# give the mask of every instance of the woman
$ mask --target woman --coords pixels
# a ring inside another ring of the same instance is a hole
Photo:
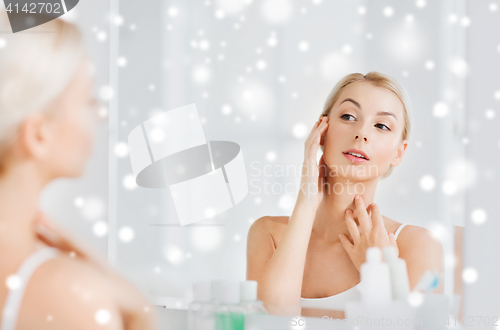
[[[81,34],[75,26],[64,21],[57,19],[32,29],[27,33],[1,35],[4,45],[0,52],[0,278],[5,285],[0,285],[1,330],[22,329],[156,329],[156,318],[153,308],[141,292],[77,242],[40,213],[37,205],[44,186],[57,177],[75,177],[81,175],[92,146],[92,133],[97,111],[92,92],[91,70]],[[0,14],[0,30],[9,30],[7,14],[3,10]]]
[[[412,290],[425,270],[436,270],[441,274],[444,268],[443,248],[440,242],[434,238],[429,230],[418,226],[406,225],[382,215],[374,200],[376,187],[380,180],[390,175],[393,167],[401,163],[407,147],[410,130],[410,104],[404,89],[392,77],[376,72],[371,72],[366,75],[355,73],[346,76],[337,83],[328,97],[319,121],[315,123],[306,141],[301,183],[295,207],[290,217],[263,217],[254,222],[249,231],[247,243],[247,280],[258,280],[258,296],[272,313],[343,317],[343,312],[313,311],[306,308],[343,310],[347,301],[359,299],[360,266],[365,260],[366,248],[373,246],[383,247],[391,245],[398,249],[399,255],[407,264],[410,286]],[[323,153],[318,166],[316,155],[320,145]],[[437,292],[444,291],[442,283]],[[299,305],[305,308],[301,311]]]

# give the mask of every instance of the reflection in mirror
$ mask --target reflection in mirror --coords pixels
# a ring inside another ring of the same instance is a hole
[[[186,309],[193,298],[193,282],[221,280],[257,280],[257,296],[272,315],[345,318],[346,303],[362,299],[362,270],[368,247],[394,247],[406,265],[408,289],[449,296],[449,310],[462,312],[461,253],[463,230],[464,172],[463,148],[464,78],[459,66],[449,71],[445,62],[450,56],[463,57],[463,29],[456,25],[444,26],[450,14],[463,15],[463,10],[452,1],[426,2],[425,8],[405,1],[386,8],[377,3],[315,1],[302,5],[282,0],[283,8],[270,11],[272,1],[230,3],[226,1],[196,2],[152,1],[147,9],[132,0],[120,1],[122,17],[134,17],[133,28],[120,29],[120,53],[130,54],[130,65],[120,70],[116,142],[124,142],[132,129],[156,115],[195,102],[207,141],[233,141],[241,147],[248,179],[249,192],[240,203],[212,217],[182,226],[169,189],[148,189],[128,183],[132,172],[129,162],[120,160],[110,164],[117,181],[125,184],[117,188],[114,221],[117,232],[126,227],[134,230],[133,240],[110,242],[111,260],[166,309]],[[437,283],[421,283],[427,271],[435,271]],[[318,179],[323,170],[327,173],[323,183]],[[188,164],[182,168],[191,169],[201,164]],[[325,116],[325,124],[314,123]],[[192,209],[199,205],[193,198]]]

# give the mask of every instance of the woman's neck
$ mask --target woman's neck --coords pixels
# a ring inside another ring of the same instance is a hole
[[[9,251],[9,253],[23,254],[31,250],[36,246],[37,238],[34,225],[36,215],[38,208],[39,197],[45,183],[40,178],[33,164],[27,163],[23,163],[12,167],[4,174],[0,178],[0,251]]]
[[[318,207],[312,230],[313,235],[317,238],[327,243],[331,243],[340,242],[339,238],[339,234],[344,234],[351,240],[351,236],[346,226],[345,215],[346,209],[355,210],[354,198],[357,193],[362,197],[366,209],[370,203],[374,202],[375,193],[379,178],[363,181],[353,181],[344,177],[334,176],[328,176],[323,199]]]

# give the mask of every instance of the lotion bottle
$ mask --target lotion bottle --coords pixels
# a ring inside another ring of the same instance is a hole
[[[361,281],[363,285],[361,293],[361,302],[367,307],[376,307],[387,306],[391,304],[392,300],[390,273],[387,263],[383,262],[381,249],[377,247],[369,247],[366,251],[366,262],[361,265],[360,272]]]
[[[398,257],[396,248],[393,246],[388,246],[383,249],[384,259],[387,263],[389,267],[390,271],[391,282],[392,298],[396,300],[407,300],[410,292],[410,287],[409,280],[406,263],[404,259]]]

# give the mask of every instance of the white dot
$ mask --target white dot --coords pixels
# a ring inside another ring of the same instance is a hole
[[[234,236],[234,240],[236,241],[240,241],[241,240],[241,236],[237,234],[235,235]]]
[[[179,13],[178,8],[174,7],[170,7],[168,11],[168,13],[171,17],[175,17],[178,16]]]
[[[298,93],[297,92],[293,92],[292,94],[291,92],[291,97],[293,98],[297,98],[298,97]]]
[[[82,197],[78,196],[79,197],[76,197],[74,201],[74,205],[79,208],[83,206],[84,204],[84,199]]]
[[[276,46],[278,42],[275,36],[272,36],[267,39],[267,43],[269,47],[274,47]]]
[[[434,62],[430,60],[429,60],[425,62],[425,65],[426,69],[431,70],[433,70],[435,66]]]
[[[108,101],[112,99],[114,96],[114,91],[112,87],[110,86],[105,85],[100,88],[99,93],[100,98],[104,101]]]
[[[114,151],[117,157],[118,157],[122,158],[128,155],[128,145],[124,142],[120,142],[115,145]]]
[[[7,277],[6,282],[7,287],[11,290],[15,290],[19,288],[20,287],[22,283],[22,278],[21,280],[20,276],[14,274]]]
[[[119,57],[117,61],[118,66],[123,67],[127,65],[127,59],[124,57]]]
[[[261,5],[261,11],[264,17],[269,23],[276,24],[281,24],[285,23],[290,20],[293,14],[293,2],[289,0],[264,0]]]
[[[7,44],[7,42],[4,38],[0,38],[0,48],[4,48]]]
[[[472,221],[476,224],[483,224],[487,219],[487,213],[482,209],[474,209],[471,213],[471,217]]]
[[[130,28],[131,31],[135,31],[137,28],[138,27],[134,24],[131,24],[129,28]]]
[[[150,91],[151,90],[152,91],[156,89],[156,86],[154,84],[150,84],[148,87]]]
[[[202,40],[199,45],[200,49],[204,51],[208,50],[210,48],[210,44],[208,40]]]
[[[461,20],[461,22],[462,26],[467,27],[470,25],[471,21],[469,17],[463,17]]]
[[[99,237],[105,236],[107,233],[108,228],[107,224],[103,221],[97,221],[93,226],[92,228],[95,235]]]
[[[97,33],[97,37],[98,41],[102,41],[100,42],[107,40],[107,36],[106,32],[102,31],[101,31]]]
[[[229,115],[232,111],[232,110],[231,106],[226,104],[222,106],[221,110],[224,115]]]
[[[304,41],[301,41],[298,45],[299,50],[303,52],[307,51],[309,49],[309,45],[308,42]]]
[[[487,119],[491,119],[495,117],[495,113],[494,110],[490,109],[488,109],[487,111],[486,109],[485,115]]]
[[[262,71],[262,70],[266,69],[267,65],[265,61],[264,60],[260,60],[256,63],[256,67],[257,69]]]
[[[419,306],[423,303],[424,299],[423,294],[420,292],[411,292],[408,296],[407,300],[411,307],[417,307]]]
[[[469,69],[468,68],[468,64],[464,59],[456,57],[452,59],[449,63],[449,69],[450,69],[452,73],[459,77],[463,77],[467,75]]]
[[[458,16],[455,14],[453,13],[448,16],[448,21],[453,24],[454,22],[455,24],[458,20]]]
[[[175,265],[180,264],[184,259],[184,254],[182,250],[179,247],[175,246],[168,246],[164,248],[163,253],[164,256],[166,260]]]
[[[414,20],[414,16],[410,14],[409,13],[406,17],[406,21],[409,22],[413,22]]]
[[[255,198],[254,202],[256,203],[254,204],[261,204],[262,203],[262,199],[260,197],[256,197],[258,198]]]
[[[351,54],[352,52],[352,46],[349,44],[347,44],[342,47],[342,52],[346,54]]]
[[[266,155],[266,159],[271,162],[274,162],[276,160],[277,156],[275,152],[273,151],[269,151]]]
[[[111,315],[109,311],[105,309],[101,309],[97,311],[95,315],[95,321],[99,324],[106,324],[110,321]]]
[[[89,197],[85,202],[81,210],[84,217],[89,220],[93,220],[102,217],[104,214],[106,207],[104,203],[100,198],[94,197]]]
[[[211,76],[211,72],[209,68],[200,64],[193,69],[192,74],[193,79],[196,83],[203,84],[209,81]]]
[[[424,8],[426,5],[426,0],[417,0],[416,2],[416,6],[419,8]]]
[[[362,6],[358,7],[357,11],[359,15],[365,15],[366,13],[366,7]]]
[[[473,268],[469,267],[465,269],[464,269],[462,273],[462,277],[465,283],[472,283],[476,282],[477,278],[478,278],[478,274],[476,270]]]
[[[53,320],[53,316],[51,315],[47,315],[47,319],[46,317],[47,321],[49,321],[49,322]]]
[[[133,190],[138,187],[137,186],[135,176],[132,174],[127,174],[123,179],[123,187],[128,190]]]
[[[494,97],[498,100],[500,100],[500,90],[496,91],[495,92]]]
[[[123,24],[124,20],[122,16],[118,15],[116,16],[115,16],[114,20],[114,24],[118,26],[121,26]]]
[[[133,230],[131,227],[125,226],[120,229],[118,233],[119,239],[123,242],[129,242],[133,239],[135,235]]]
[[[384,8],[383,12],[386,17],[390,17],[393,16],[394,12],[394,9],[391,7],[389,6]]]
[[[324,1],[322,0],[312,0],[312,3],[316,5],[318,5],[322,3]]]
[[[108,114],[108,109],[104,106],[100,106],[102,107],[99,107],[98,113],[99,117],[103,118],[107,116]]]
[[[370,40],[371,39],[373,38],[373,34],[371,33],[367,33],[366,38]]]
[[[280,75],[278,78],[279,82],[284,83],[286,83],[286,78],[284,76]]]
[[[489,7],[490,11],[493,11],[491,12],[497,11],[498,7],[499,6],[495,3],[491,3]]]
[[[293,135],[297,138],[302,138],[306,136],[308,132],[308,127],[303,123],[298,123],[293,126]]]
[[[448,180],[444,182],[442,186],[442,190],[445,195],[452,195],[456,193],[458,189],[457,184],[454,182],[450,180]]]
[[[447,115],[449,110],[448,105],[444,102],[438,102],[434,105],[433,110],[433,115],[436,117],[443,117]]]
[[[464,144],[468,144],[469,143],[469,139],[466,137],[465,136],[462,140],[463,145]]]
[[[434,189],[435,185],[435,180],[433,176],[429,175],[424,175],[420,180],[420,187],[425,191],[430,191]]]

